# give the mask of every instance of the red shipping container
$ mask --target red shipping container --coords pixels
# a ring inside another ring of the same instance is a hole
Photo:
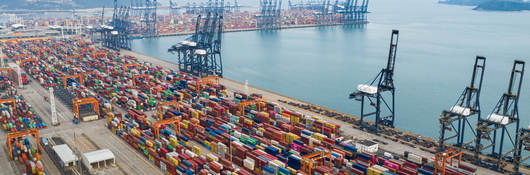
[[[221,169],[221,167],[215,163],[214,162],[210,162],[209,165],[210,169],[217,173],[220,173]]]

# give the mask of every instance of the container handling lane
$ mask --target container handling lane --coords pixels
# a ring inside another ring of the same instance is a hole
[[[362,139],[376,139],[384,142],[388,144],[380,144],[380,148],[386,150],[391,150],[401,155],[405,151],[426,157],[434,157],[435,155],[429,152],[400,143],[391,140],[384,137],[375,135],[352,127],[352,125],[343,121],[328,117],[294,106],[287,104],[281,104],[284,106],[304,112],[315,116],[319,116],[321,119],[339,124],[345,136],[350,136]],[[163,67],[167,69],[178,70],[178,65],[174,63],[157,58],[128,50],[123,49],[119,52],[124,55],[128,55],[133,56],[143,61],[152,63],[154,65]],[[285,101],[294,102],[300,104],[306,104],[314,106],[318,106],[313,104],[309,104],[300,100],[289,97],[255,87],[249,86],[249,94],[252,93],[262,94],[264,99],[274,102]],[[245,84],[225,78],[221,78],[221,83],[230,91],[245,91]],[[480,167],[477,167],[477,174],[498,174],[500,173]]]

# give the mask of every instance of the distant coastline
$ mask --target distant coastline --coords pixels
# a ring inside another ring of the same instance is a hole
[[[495,0],[445,0],[443,1],[439,1],[439,3],[446,4],[456,5],[469,6],[474,6],[476,7],[472,9],[474,10],[489,11],[517,11],[530,10],[530,2],[517,1],[509,0],[499,0],[501,1]]]

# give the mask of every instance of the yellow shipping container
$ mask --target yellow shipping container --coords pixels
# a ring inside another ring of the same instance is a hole
[[[293,124],[299,123],[300,122],[300,118],[296,116],[291,116],[290,118],[290,122]]]
[[[326,138],[326,136],[319,133],[314,133],[313,135],[313,139],[314,138],[320,141],[323,141],[324,138]]]
[[[381,171],[375,168],[371,167],[367,169],[367,175],[381,175],[382,173]]]
[[[134,128],[132,129],[131,129],[130,133],[134,135],[135,135],[139,136],[140,134],[140,132]]]
[[[255,148],[260,150],[265,151],[264,147],[263,147],[259,145],[254,146],[257,147]]]
[[[198,118],[199,115],[198,114],[194,109],[192,112],[192,117],[194,118]]]
[[[181,127],[185,128],[183,129],[188,129],[188,122],[181,122]]]
[[[335,125],[332,124],[327,122],[324,122],[324,125],[327,127],[332,128],[330,129],[335,129]]]
[[[147,149],[146,148],[145,146],[139,145],[137,146],[143,150]]]
[[[299,138],[299,136],[295,134],[291,133],[288,133],[284,136],[286,136],[286,142],[289,144],[291,144],[294,140]]]
[[[145,144],[147,144],[145,145],[149,147],[153,147],[153,143],[150,141],[148,140],[147,139]]]
[[[178,141],[172,138],[170,138],[169,142],[170,140],[170,145],[174,147],[176,147],[178,145]]]
[[[193,146],[192,151],[193,149],[193,152],[200,156],[202,155],[202,150],[197,146]]]
[[[209,141],[205,140],[203,142],[206,146],[211,147],[211,143]]]
[[[297,170],[294,169],[290,167],[287,167],[287,168],[290,172],[290,174],[297,174]]]
[[[273,145],[270,145],[273,147],[279,150],[280,154],[282,151],[282,149]]]
[[[173,157],[169,157],[169,159],[168,160],[176,166],[178,166],[178,162],[179,164],[178,160]]]
[[[263,128],[258,128],[258,132],[259,131],[263,133],[265,132],[265,129]]]
[[[148,159],[152,161],[154,161],[154,157],[153,157],[150,155],[148,155]]]
[[[210,162],[216,161],[217,158],[212,156],[215,156],[211,154],[207,154],[206,157],[209,163]]]
[[[218,153],[218,147],[216,142],[211,142],[211,144],[212,152],[217,153]]]
[[[249,125],[252,125],[253,123],[253,121],[245,118],[244,122]]]

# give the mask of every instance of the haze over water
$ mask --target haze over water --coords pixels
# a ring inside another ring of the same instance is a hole
[[[360,102],[349,100],[348,95],[359,84],[372,80],[385,65],[388,54],[391,29],[400,29],[400,34],[394,80],[397,88],[396,105],[396,127],[434,138],[438,138],[439,132],[438,120],[441,110],[450,108],[456,101],[462,91],[469,83],[475,56],[480,55],[487,57],[486,70],[481,98],[482,116],[487,117],[501,96],[507,89],[509,76],[514,58],[530,62],[530,12],[491,12],[475,11],[468,7],[438,4],[436,0],[375,0],[370,2],[368,19],[371,23],[361,27],[348,27],[344,26],[292,29],[273,32],[261,32],[257,31],[223,34],[223,60],[225,77],[242,82],[248,80],[251,85],[355,115],[360,115]],[[186,38],[181,36],[137,40],[133,41],[133,50],[171,61],[176,61],[175,56],[167,52],[167,48]],[[528,67],[519,103],[521,122],[521,128],[530,125],[530,76]]]

